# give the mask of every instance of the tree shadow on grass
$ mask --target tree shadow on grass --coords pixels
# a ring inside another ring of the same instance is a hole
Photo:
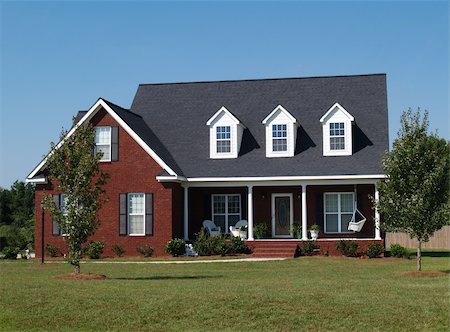
[[[161,275],[163,276],[158,276],[138,277],[124,277],[110,278],[108,279],[117,280],[186,280],[205,279],[211,279],[220,278],[224,277],[222,275],[202,276],[177,276]]]

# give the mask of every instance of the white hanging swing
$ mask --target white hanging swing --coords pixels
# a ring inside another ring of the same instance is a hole
[[[366,218],[357,208],[357,188],[355,184],[354,189],[354,198],[355,196],[354,203],[354,211],[351,219],[348,226],[348,230],[351,231],[360,232],[363,227],[366,220]]]

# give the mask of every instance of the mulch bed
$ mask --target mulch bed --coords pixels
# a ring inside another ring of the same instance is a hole
[[[86,274],[81,273],[77,274],[73,273],[70,273],[66,274],[55,276],[56,279],[69,280],[103,280],[108,279],[108,277],[104,275],[98,274],[94,274],[90,273]]]
[[[425,272],[413,271],[410,271],[402,273],[403,275],[417,277],[433,277],[448,276],[450,275],[448,272],[438,271],[429,271]]]

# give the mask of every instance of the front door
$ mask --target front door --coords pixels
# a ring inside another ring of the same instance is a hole
[[[272,237],[283,238],[289,238],[293,236],[292,230],[293,222],[293,209],[292,205],[293,195],[292,193],[280,194],[282,193],[272,194]]]

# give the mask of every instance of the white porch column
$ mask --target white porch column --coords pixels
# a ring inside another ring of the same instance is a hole
[[[375,240],[381,240],[380,221],[380,216],[379,212],[377,208],[375,208]],[[375,200],[378,204],[379,200],[379,193],[376,183],[375,185]]]
[[[253,187],[254,186],[250,185],[248,187],[248,197],[247,201],[248,217],[248,221],[247,219],[248,225],[248,240],[254,240],[253,231]]]
[[[304,184],[303,186],[302,184],[302,192],[301,196],[302,208],[302,240],[308,240],[307,231],[307,208],[306,191],[306,187],[308,187]]]
[[[189,240],[189,220],[188,195],[188,189],[190,189],[186,186],[182,187],[184,188],[184,240]]]

